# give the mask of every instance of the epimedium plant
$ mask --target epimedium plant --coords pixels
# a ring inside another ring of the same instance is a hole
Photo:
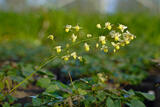
[[[33,68],[31,64],[24,65],[23,63],[18,63],[6,61],[5,63],[1,65],[0,74],[0,82],[1,80],[0,85],[0,104],[5,105],[13,104],[11,105],[13,105],[16,100],[17,102],[17,98],[13,97],[15,96],[9,95],[8,94],[8,93],[13,87],[17,82],[20,82],[26,78],[27,78],[27,77],[33,70]],[[22,85],[24,89],[29,83],[33,82],[33,78],[29,79],[31,80],[25,81],[26,82]]]
[[[87,107],[94,106],[96,107],[100,106],[105,107],[105,106],[110,107],[120,107],[124,105],[129,105],[127,106],[133,107],[138,104],[139,107],[143,107],[145,106],[142,101],[145,99],[154,100],[154,96],[149,94],[135,91],[131,90],[127,91],[122,88],[119,83],[112,83],[108,75],[102,72],[97,73],[97,75],[92,75],[92,76],[73,81],[70,72],[68,71],[70,82],[69,86],[61,82],[56,80],[50,80],[49,78],[45,78],[38,80],[38,85],[45,89],[45,91],[39,95],[35,96],[32,100],[32,104],[27,104],[24,106],[53,106],[57,107],[64,106],[68,107],[79,106],[83,106]],[[74,60],[85,64],[85,53],[91,53],[95,51],[99,52],[103,54],[111,54],[116,52],[122,47],[129,44],[136,37],[128,31],[126,26],[119,24],[118,26],[114,25],[109,22],[106,22],[103,27],[100,23],[96,25],[98,32],[97,34],[85,34],[79,30],[83,30],[83,28],[78,25],[74,26],[70,25],[66,25],[65,32],[71,37],[67,43],[55,46],[54,49],[54,55],[50,57],[43,63],[33,72],[25,79],[13,88],[9,93],[11,93],[22,84],[27,80],[30,79],[35,72],[40,71],[40,69],[50,62],[54,60],[63,60],[62,63],[70,63],[70,60]],[[54,42],[56,40],[56,36],[50,35],[47,37]]]
[[[35,97],[32,101],[34,107],[35,106],[64,106],[68,107],[80,106],[84,107],[97,106],[106,107],[104,106],[111,107],[120,107],[126,104],[127,105],[131,107],[134,107],[136,103],[137,104],[140,104],[136,106],[142,107],[146,106],[140,101],[146,99],[150,100],[154,100],[154,96],[153,96],[149,94],[131,90],[128,91],[124,90],[120,87],[111,85],[106,79],[101,76],[103,76],[102,74],[98,74],[98,76],[95,76],[91,78],[86,78],[78,80],[73,82],[74,85],[71,85],[71,84],[68,86],[58,81],[52,81],[50,84],[43,93]],[[31,105],[32,105],[32,104],[28,104],[28,106]],[[105,79],[105,83],[104,81]]]

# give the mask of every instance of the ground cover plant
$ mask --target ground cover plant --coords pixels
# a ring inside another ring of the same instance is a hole
[[[30,14],[32,20],[27,20],[28,15],[24,16],[18,16],[18,14],[12,13],[8,13],[13,17],[19,17],[25,22],[30,22],[30,26],[26,23],[26,25],[31,27],[23,27],[19,33],[18,29],[25,24],[17,24],[14,29],[17,30],[16,36],[12,37],[13,30],[6,24],[11,24],[15,22],[2,22],[6,27],[1,27],[0,31],[2,36],[1,41],[1,50],[5,50],[0,53],[3,57],[1,59],[1,104],[4,106],[22,106],[23,104],[27,107],[34,106],[84,106],[105,106],[109,107],[120,106],[125,106],[127,105],[133,107],[138,104],[141,107],[145,106],[143,103],[144,99],[154,100],[154,96],[150,94],[132,90],[124,90],[122,86],[130,84],[138,84],[148,75],[146,71],[152,68],[153,63],[150,59],[159,57],[157,53],[158,45],[158,41],[153,43],[150,36],[143,36],[143,34],[148,35],[152,34],[151,30],[144,31],[143,27],[136,28],[138,24],[145,27],[148,25],[142,25],[141,20],[150,20],[150,18],[146,18],[142,16],[138,16],[141,18],[134,19],[135,16],[129,16],[131,21],[123,22],[125,18],[118,14],[115,16],[109,16],[102,18],[97,15],[84,17],[81,19],[77,19],[77,14],[67,15],[62,12],[56,12],[56,18],[52,12],[42,15],[36,15]],[[26,89],[34,85],[42,91],[29,97],[33,100],[24,103],[20,103],[14,94],[18,92],[18,88]],[[124,37],[119,35],[129,34],[130,39],[126,39],[125,44],[129,42],[133,35],[127,31],[125,26],[120,27],[119,23],[124,23],[125,25],[129,25],[130,30],[138,36],[129,46],[121,47]],[[58,55],[59,58],[45,66],[43,69],[37,69],[37,63],[43,61],[41,60],[51,55]],[[138,43],[147,44],[148,47],[143,49],[139,45],[137,48]],[[106,19],[119,24],[114,25],[109,22],[105,24]],[[15,87],[25,79],[27,80],[21,86]],[[21,43],[17,44],[18,39],[29,43]],[[151,46],[155,46],[154,50],[146,53],[147,49],[152,50]],[[134,27],[131,20],[135,20],[136,26]],[[155,36],[158,34],[158,30],[154,29]],[[6,43],[10,43],[10,45],[15,45],[13,49]],[[34,75],[30,76],[35,70],[37,71]],[[31,36],[25,40],[26,35]],[[91,24],[91,19],[96,21]],[[7,13],[1,13],[5,15],[1,17],[2,19]],[[143,42],[138,39],[139,38],[143,38]],[[31,28],[33,33],[28,32]],[[65,21],[70,19],[70,23]],[[22,23],[18,19],[17,23]],[[158,20],[154,20],[157,24]],[[112,32],[109,30],[117,30]],[[119,32],[116,37],[116,32]],[[59,21],[56,20],[58,16]],[[124,32],[122,28],[125,28]],[[158,35],[155,40],[159,37]],[[11,90],[16,88],[16,90]],[[152,39],[154,39],[153,35]]]

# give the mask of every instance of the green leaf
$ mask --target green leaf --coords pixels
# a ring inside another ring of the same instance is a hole
[[[93,103],[96,103],[97,100],[96,97],[92,96],[86,96],[85,102],[86,101]]]
[[[109,97],[108,97],[106,101],[106,103],[107,107],[115,107],[113,100]]]
[[[155,100],[155,96],[152,94],[140,92],[136,92],[141,95],[147,99],[151,101]]]
[[[37,81],[37,85],[43,88],[46,88],[50,85],[51,81],[49,78],[41,78]]]
[[[121,101],[120,100],[116,100],[115,102],[114,100],[114,107],[121,107]]]
[[[89,107],[90,105],[89,101],[85,100],[87,101],[84,101],[84,105],[85,107]]]
[[[32,98],[33,107],[34,106],[40,106],[42,104],[42,100],[39,98]]]
[[[4,100],[5,98],[5,96],[4,95],[0,93],[0,101]]]
[[[54,81],[56,82],[52,82],[55,83],[59,88],[68,89],[69,89],[69,87],[61,82],[58,81]]]
[[[96,96],[100,101],[104,101],[106,99],[106,95],[104,91],[98,91]]]
[[[53,84],[49,86],[46,90],[46,92],[50,93],[60,89],[57,85],[58,84]]]
[[[25,102],[24,107],[31,107],[31,103],[26,103]]]
[[[12,103],[17,100],[15,97],[8,95],[7,98],[8,98],[8,102],[11,103]]]
[[[146,107],[143,102],[142,102],[138,100],[131,100],[130,105],[130,107]]]
[[[26,77],[30,75],[34,70],[33,71],[33,66],[30,64],[29,64],[25,66],[22,66],[22,74]]]
[[[2,80],[1,80],[0,85],[0,89],[1,91],[4,87],[4,84]]]
[[[128,93],[130,95],[135,95],[134,91],[133,90],[129,90]]]
[[[10,107],[10,104],[7,102],[5,102],[2,107]]]
[[[17,104],[12,105],[12,107],[22,107],[22,104],[19,103]]]
[[[81,89],[82,88],[78,88],[78,91],[80,95],[84,95],[88,93],[86,91]]]
[[[55,77],[54,74],[46,70],[43,70],[43,69],[37,72],[42,75],[47,75],[49,77],[54,78]]]

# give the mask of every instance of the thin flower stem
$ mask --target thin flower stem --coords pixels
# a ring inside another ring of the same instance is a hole
[[[57,56],[52,56],[48,58],[48,60],[43,63],[34,71],[27,77],[13,88],[9,91],[9,95],[10,94],[20,86],[25,82],[31,78],[35,73],[41,69],[50,62],[59,57]],[[86,39],[78,42],[72,45],[71,47],[73,47],[80,44],[80,43],[92,40],[92,39],[96,39],[99,37],[93,37],[95,38]],[[70,78],[71,83],[73,86],[74,87],[71,75],[70,76],[70,72],[68,73]],[[67,50],[66,48],[65,53]]]
[[[27,77],[13,88],[13,89],[10,90],[9,93],[10,94],[21,85],[32,77],[33,75],[34,74],[42,68],[47,64],[57,58],[59,56],[54,56],[56,57],[52,56],[50,57],[49,57],[47,61],[43,63],[34,71]]]
[[[74,87],[74,86],[71,75],[69,71],[68,72],[68,76],[69,74],[70,81],[73,87]]]

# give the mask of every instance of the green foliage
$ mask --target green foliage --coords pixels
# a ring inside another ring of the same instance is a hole
[[[6,102],[5,102],[3,106],[4,107],[10,107],[10,104]]]
[[[51,82],[49,78],[40,78],[37,83],[37,85],[43,88],[47,88]]]
[[[106,101],[106,103],[107,107],[114,107],[114,103],[112,99],[109,97],[108,97]]]
[[[143,107],[145,106],[141,101],[148,98],[150,96],[151,99],[148,100],[151,100],[155,96],[150,94],[135,91],[131,90],[128,91],[119,89],[112,89],[112,88],[107,86],[107,84],[103,83],[96,80],[98,79],[86,78],[82,80],[78,80],[68,86],[60,82],[56,81],[55,80],[51,82],[50,86],[41,94],[37,97],[35,99],[34,97],[32,101],[39,101],[41,102],[37,104],[41,104],[45,106],[53,106],[57,105],[68,106],[70,105],[70,103],[75,106],[81,105],[82,106],[97,106],[94,104],[102,105],[100,106],[115,107],[120,107],[125,104],[129,105],[130,107],[134,107],[136,103],[139,104],[139,107]],[[140,96],[138,95],[144,95],[144,97]],[[36,102],[33,102],[33,106],[35,103]],[[39,100],[42,99],[44,100]]]
[[[128,105],[131,107],[136,107],[134,106],[139,107],[145,107],[145,105],[143,104],[144,103],[138,100],[131,100],[131,104]]]
[[[123,87],[119,87],[120,84],[125,85],[129,84],[134,85],[139,83],[148,76],[148,72],[153,68],[154,64],[151,59],[159,58],[160,32],[159,33],[160,25],[160,20],[159,16],[149,16],[145,14],[126,14],[104,15],[95,14],[91,15],[76,13],[67,13],[59,11],[50,11],[47,13],[42,12],[24,13],[0,12],[0,20],[2,20],[0,26],[0,66],[0,104],[4,107],[10,107],[11,104],[14,107],[20,107],[20,104],[12,104],[17,100],[12,96],[5,96],[7,91],[11,90],[8,87],[12,87],[23,80],[35,70],[36,65],[42,62],[42,59],[55,54],[50,47],[60,44],[65,44],[65,42],[59,43],[59,41],[64,41],[69,38],[64,32],[64,28],[66,24],[71,24],[75,25],[78,23],[86,30],[81,33],[92,33],[96,35],[100,33],[94,28],[97,23],[102,23],[109,21],[112,23],[119,23],[126,24],[137,37],[134,42],[114,55],[105,55],[96,51],[87,54],[84,61],[85,62],[73,61],[72,60],[68,63],[62,63],[58,60],[47,65],[44,69],[40,70],[30,79],[24,83],[22,87],[25,88],[36,83],[36,85],[44,89],[45,91],[39,94],[34,98],[32,98],[32,103],[25,104],[26,107],[37,106],[45,107],[52,106],[58,107],[71,105],[78,106],[87,107],[99,105],[110,107],[120,107],[124,105],[127,105],[131,107],[144,107],[143,101],[146,99],[152,101],[156,98],[152,95],[147,93],[139,92],[132,90],[122,90]],[[54,33],[56,35],[56,42],[52,43],[46,39],[49,34]],[[97,77],[98,73],[102,73],[105,77],[107,81],[103,82]],[[73,85],[69,83],[68,71],[70,72],[73,79]],[[49,26],[45,28],[44,25],[49,23]],[[80,53],[81,49],[77,48]],[[6,81],[8,81],[8,85],[7,87]]]
[[[41,106],[42,102],[42,99],[37,98],[33,98],[32,100],[33,106]]]
[[[155,96],[154,96],[151,94],[140,92],[138,92],[136,93],[141,95],[148,100],[152,101],[155,100]]]

